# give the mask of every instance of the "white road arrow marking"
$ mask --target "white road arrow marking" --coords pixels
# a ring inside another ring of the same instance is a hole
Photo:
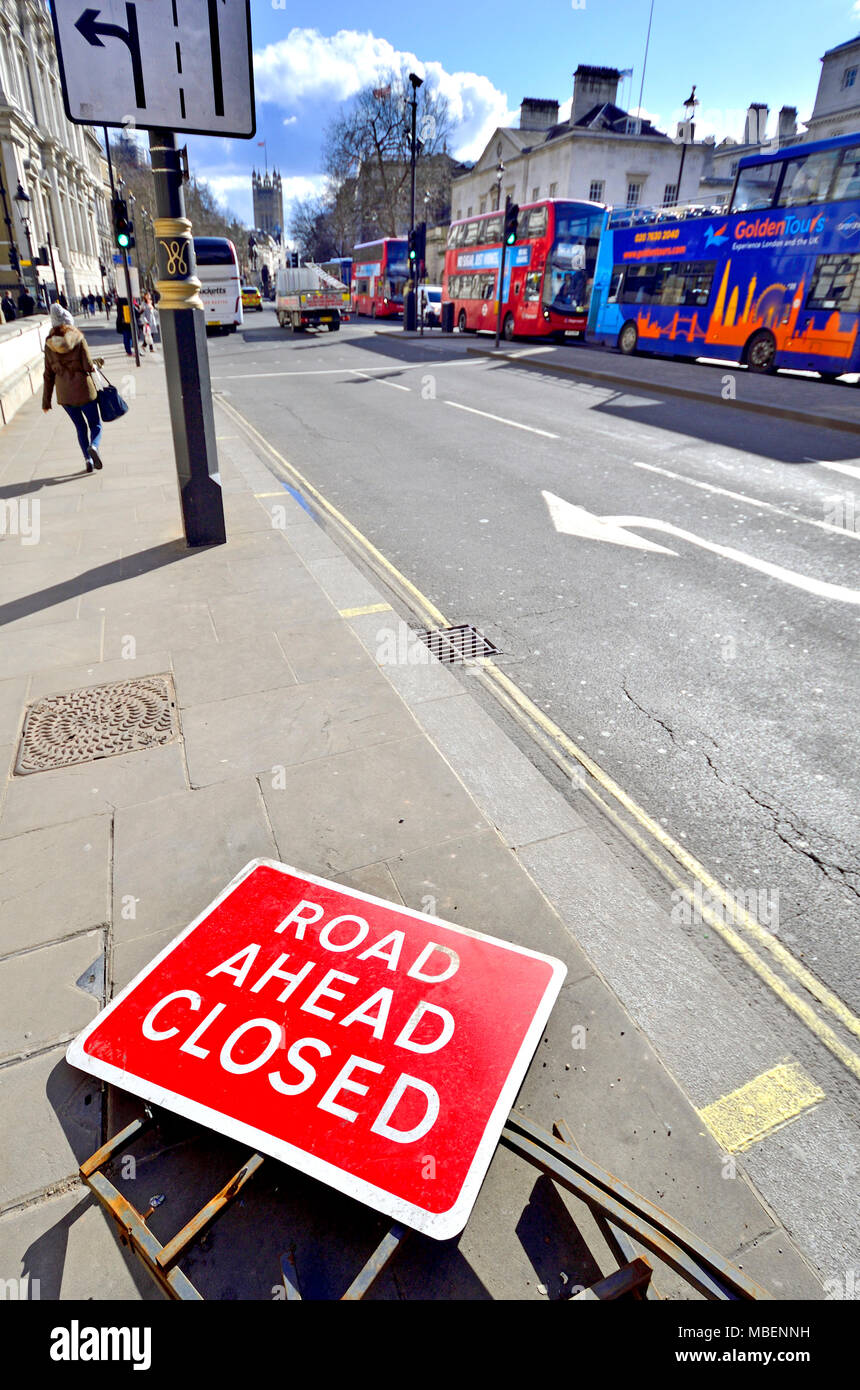
[[[827,469],[841,473],[851,477],[860,479],[860,467],[846,463],[808,458],[806,461],[812,462],[824,467]]]
[[[676,551],[670,551],[629,534],[629,527],[651,529],[678,538],[816,596],[856,605],[860,604],[860,591],[811,578],[749,555],[744,552],[708,541],[669,523],[652,518],[632,516],[616,516],[598,517],[545,491],[544,496],[556,529],[564,533],[677,555]]]
[[[601,540],[626,547],[672,555],[677,553],[644,538],[629,533],[613,523],[612,518],[601,518],[544,490],[543,496],[547,504],[555,529],[562,533],[590,539]]]

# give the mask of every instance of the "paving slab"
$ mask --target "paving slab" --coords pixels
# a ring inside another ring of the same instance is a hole
[[[120,658],[124,651],[132,650],[135,655],[165,647],[165,637],[171,652],[187,649],[209,641],[214,641],[216,637],[208,605],[205,601],[179,603],[171,606],[167,624],[164,604],[159,602],[130,606],[114,606],[108,609],[105,617],[104,658],[108,660]]]
[[[170,672],[171,660],[169,652],[165,649],[144,654],[136,658],[121,658],[114,660],[97,662],[82,666],[62,667],[52,671],[35,675],[31,681],[28,700],[32,701],[48,694],[61,693],[76,689],[102,685]]]
[[[373,667],[364,648],[339,617],[313,624],[303,623],[288,624],[276,629],[277,638],[300,684],[335,676],[363,672]]]
[[[128,941],[170,928],[177,931],[197,916],[243,866],[256,857],[279,857],[257,783],[251,778],[221,786],[204,788],[116,811],[114,835],[114,941]]]
[[[190,780],[194,788],[336,755],[357,747],[366,747],[405,737],[415,728],[409,714],[376,672],[370,671],[359,676],[337,677],[314,682],[312,686],[291,686],[194,706],[184,711],[182,718]]]
[[[76,1175],[80,1163],[97,1149],[101,1142],[100,1082],[65,1064],[64,1049],[60,1048],[0,1069],[0,1105],[7,1120],[0,1164],[0,1208],[5,1209]]]
[[[408,660],[392,663],[382,658],[393,631],[395,650],[399,649],[408,655],[417,650],[415,633],[392,611],[361,615],[348,620],[348,624],[389,682],[411,708],[426,701],[448,698],[465,693],[466,688],[448,668],[440,662],[421,644],[423,654],[420,660]]]
[[[111,817],[104,815],[84,818],[63,825],[0,840],[0,956],[86,931],[108,925],[110,909]]]
[[[122,1248],[113,1233],[112,1223],[80,1182],[70,1191],[0,1217],[0,1270],[5,1278],[23,1278],[30,1287],[30,1297],[46,1301],[160,1301],[165,1298],[139,1262]]]
[[[295,622],[317,622],[330,620],[335,616],[331,603],[310,574],[298,572],[291,578],[288,589],[276,597],[262,590],[251,600],[245,595],[213,596],[209,603],[218,639],[222,641],[239,640]]]
[[[23,713],[29,682],[26,674],[13,679],[0,681],[0,745],[14,742],[19,734],[23,718]]]
[[[33,829],[112,811],[118,807],[139,804],[187,787],[182,744],[174,743],[67,767],[13,778],[9,784],[0,822],[0,840]]]
[[[449,840],[487,826],[465,789],[425,738],[419,735],[287,769],[274,788],[270,778],[261,777],[260,783],[282,860],[323,876],[345,872]]]
[[[211,644],[174,653],[173,662],[176,692],[180,707],[204,704],[296,684],[296,675],[274,633],[268,633],[257,639]]]
[[[72,1036],[94,1017],[100,1006],[96,998],[77,987],[76,982],[103,952],[103,934],[96,931],[0,960],[0,993],[6,1002],[0,1020],[0,1059],[31,1054]]]
[[[40,671],[54,667],[100,660],[102,652],[102,618],[98,615],[93,615],[83,618],[58,622],[51,622],[0,632],[0,660],[5,678]],[[36,608],[41,600],[35,594],[32,603]],[[0,607],[0,622],[3,622],[3,611]]]

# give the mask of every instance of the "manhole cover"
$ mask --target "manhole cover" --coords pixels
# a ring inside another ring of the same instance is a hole
[[[178,726],[174,696],[168,678],[153,676],[51,695],[35,702],[27,713],[15,768],[15,774],[25,774],[77,764],[168,743],[178,734]]]
[[[483,634],[472,625],[465,624],[445,629],[435,629],[419,632],[417,636],[441,662],[452,663],[476,659],[496,654],[497,649]]]

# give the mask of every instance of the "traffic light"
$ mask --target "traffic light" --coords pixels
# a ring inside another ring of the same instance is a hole
[[[419,279],[424,273],[426,258],[426,222],[422,222],[416,226],[414,235],[415,245],[415,258]]]
[[[408,236],[408,259],[410,272],[415,268],[417,256],[416,251],[417,229],[410,229]]]
[[[112,207],[113,217],[113,224],[116,243],[120,250],[126,251],[134,246],[134,240],[133,225],[129,217],[127,203],[125,199],[117,197],[113,201]]]
[[[504,240],[506,245],[513,245],[517,238],[517,229],[519,210],[519,205],[508,200],[506,203],[504,223]]]
[[[38,250],[38,262],[41,266],[46,267],[50,265],[48,249],[47,246],[40,246]]]
[[[14,245],[9,244],[9,265],[11,270],[16,274],[20,276],[21,272],[20,261],[17,249]]]

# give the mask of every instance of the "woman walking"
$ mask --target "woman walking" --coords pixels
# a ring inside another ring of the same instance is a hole
[[[92,359],[83,333],[75,327],[72,316],[56,302],[51,307],[50,315],[52,327],[45,344],[43,411],[49,412],[55,383],[58,402],[73,421],[85,460],[87,473],[103,467],[98,451],[102,429],[97,400],[97,392],[92,377],[95,367],[103,364],[103,358]]]
[[[143,345],[148,346],[150,353],[154,352],[154,336],[158,323],[157,314],[152,299],[152,294],[147,291],[140,309],[140,318],[142,330]]]

